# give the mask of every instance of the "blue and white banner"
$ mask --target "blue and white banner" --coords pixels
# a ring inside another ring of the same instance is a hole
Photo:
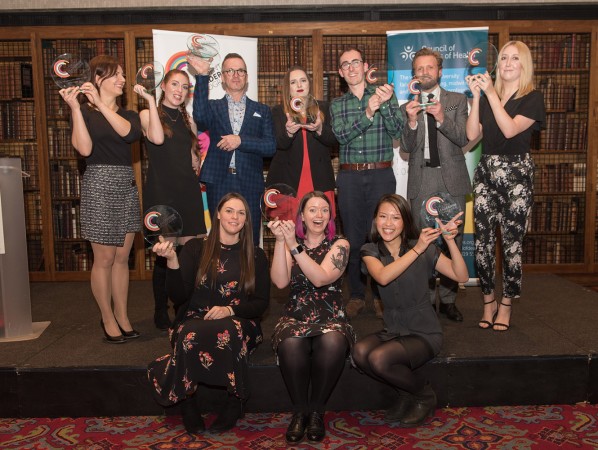
[[[410,101],[413,95],[409,91],[409,84],[413,78],[412,61],[416,52],[423,47],[427,47],[437,51],[441,54],[444,60],[440,85],[446,90],[465,93],[468,89],[465,78],[470,62],[469,57],[474,57],[472,50],[481,44],[488,42],[488,27],[483,27],[470,28],[432,29],[391,31],[387,31],[388,69],[394,71],[393,77],[396,95],[400,104]],[[473,234],[474,230],[473,221],[473,197],[467,200],[465,229],[463,238],[462,253],[467,264],[471,282],[476,278]],[[408,155],[404,153],[397,146],[393,163],[393,167],[397,181],[397,193],[406,198],[408,170]],[[481,150],[479,144],[466,153],[466,162],[471,179],[475,168],[480,158]],[[480,61],[480,69],[487,61]]]

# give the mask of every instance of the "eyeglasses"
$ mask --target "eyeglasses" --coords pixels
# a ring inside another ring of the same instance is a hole
[[[357,68],[364,62],[361,60],[355,59],[349,62],[346,61],[341,64],[340,66],[343,71],[345,71],[349,70],[349,67]]]
[[[240,77],[245,77],[247,74],[247,70],[243,69],[234,69],[230,68],[232,69],[223,70],[222,72],[227,74],[227,75],[231,77],[235,75],[239,76]]]

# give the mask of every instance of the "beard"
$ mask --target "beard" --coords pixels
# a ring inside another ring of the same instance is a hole
[[[438,83],[438,79],[436,79],[431,77],[425,76],[426,77],[419,78],[419,80],[420,88],[425,91],[429,90],[435,87]]]

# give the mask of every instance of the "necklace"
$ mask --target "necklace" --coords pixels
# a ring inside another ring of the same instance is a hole
[[[177,111],[176,118],[175,116],[174,120],[166,110],[165,108],[162,108],[162,110],[167,117],[171,120],[171,122],[175,123],[178,119],[180,115],[180,111],[179,109],[175,110]]]

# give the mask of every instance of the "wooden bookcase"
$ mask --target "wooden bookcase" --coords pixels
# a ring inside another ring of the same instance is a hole
[[[567,273],[598,273],[597,157],[598,151],[598,96],[590,87],[598,85],[598,21],[428,22],[331,22],[186,25],[134,26],[33,27],[0,29],[0,65],[5,81],[0,88],[0,154],[22,157],[24,171],[31,174],[24,182],[30,276],[32,281],[87,280],[91,264],[91,249],[89,243],[81,239],[78,220],[80,179],[85,163],[70,145],[69,110],[59,97],[58,90],[49,76],[49,65],[58,54],[74,50],[94,56],[100,53],[111,53],[121,61],[130,82],[140,64],[153,59],[152,28],[191,32],[258,37],[258,80],[260,101],[273,106],[279,102],[281,80],[287,68],[294,64],[303,65],[312,76],[315,96],[329,101],[344,92],[337,68],[339,50],[350,44],[363,48],[369,62],[380,62],[386,59],[386,30],[489,26],[491,39],[498,48],[510,39],[523,40],[532,50],[536,66],[535,82],[546,96],[548,127],[534,140],[533,155],[537,167],[535,201],[525,245],[525,270]],[[130,266],[132,279],[150,279],[153,261],[142,237],[138,235],[131,253]],[[137,182],[142,188],[147,164],[143,142],[134,145],[133,158]],[[136,111],[146,106],[128,87],[122,99],[123,106]]]

